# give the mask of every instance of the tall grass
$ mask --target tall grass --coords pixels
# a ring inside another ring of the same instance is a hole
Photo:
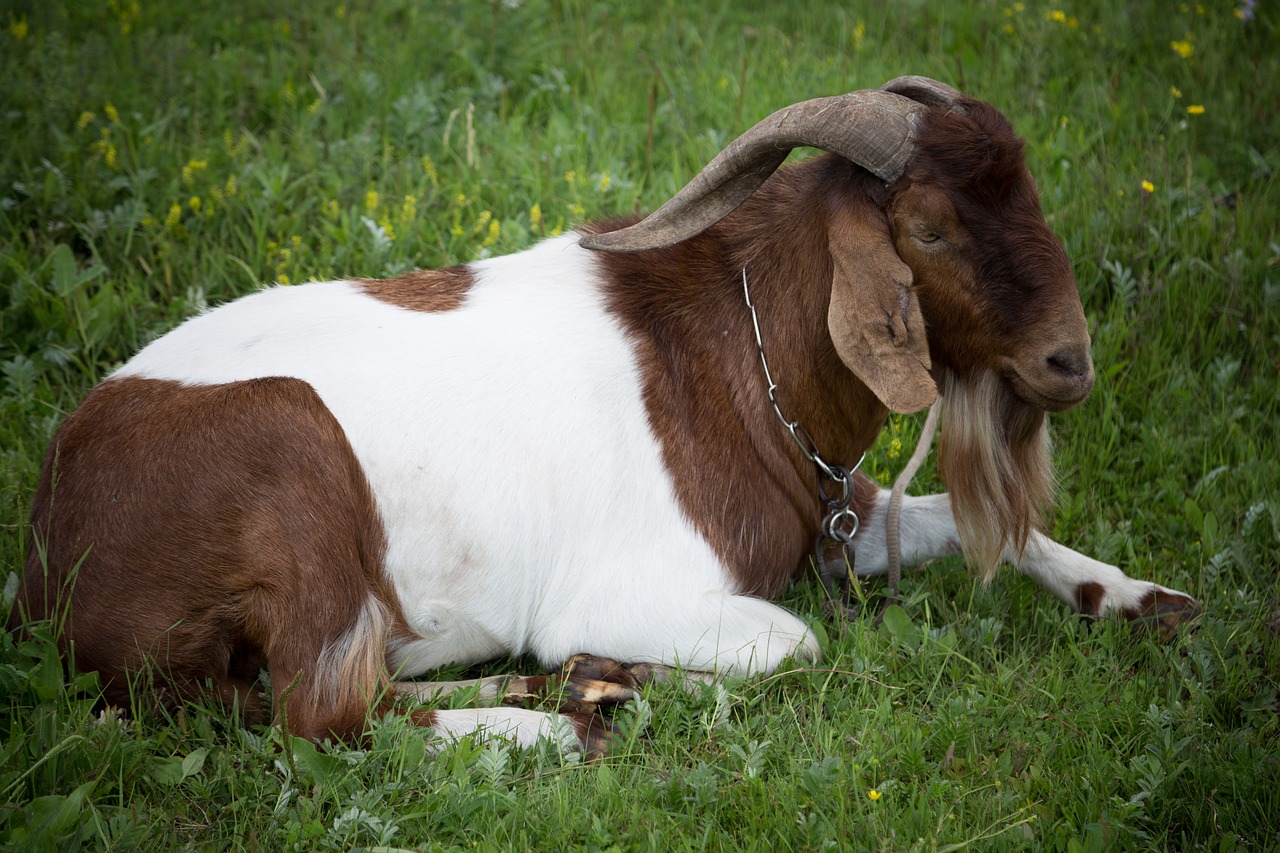
[[[1083,624],[1020,577],[978,589],[952,560],[907,575],[905,606],[884,624],[826,621],[813,589],[798,586],[785,602],[815,622],[827,645],[824,664],[690,694],[657,687],[621,714],[628,726],[613,755],[596,765],[471,742],[441,748],[395,718],[379,722],[365,749],[321,748],[238,726],[224,712],[193,707],[176,716],[95,714],[94,677],[64,672],[48,633],[0,648],[0,845],[20,849],[252,848],[916,849],[1001,848],[1272,850],[1280,837],[1280,581],[1280,378],[1280,41],[1275,4],[1112,2],[839,3],[519,2],[19,2],[0,5],[0,551],[8,601],[28,544],[25,519],[39,461],[55,428],[92,384],[146,341],[194,312],[271,282],[388,273],[513,251],[582,220],[659,204],[738,131],[779,106],[921,72],[998,104],[1026,137],[1047,212],[1071,253],[1093,334],[1099,381],[1088,404],[1054,419],[1062,493],[1054,532],[1069,545],[1200,597],[1207,608],[1197,630],[1167,645],[1118,623]],[[919,425],[896,417],[868,463],[883,478],[900,467]],[[938,488],[928,470],[916,489]]]

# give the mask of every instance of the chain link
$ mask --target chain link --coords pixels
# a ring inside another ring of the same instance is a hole
[[[815,543],[815,559],[826,578],[826,573],[823,567],[825,549],[829,543],[840,546],[851,570],[853,563],[853,553],[850,547],[859,527],[858,515],[850,506],[853,495],[853,476],[865,459],[865,452],[852,469],[826,462],[819,452],[815,441],[803,426],[783,414],[777,396],[777,388],[767,362],[757,311],[750,299],[745,266],[742,275],[744,297],[750,312],[759,355],[767,385],[768,399],[777,417],[805,458],[815,466],[819,475],[818,496],[826,509]],[[829,494],[829,485],[837,487]]]

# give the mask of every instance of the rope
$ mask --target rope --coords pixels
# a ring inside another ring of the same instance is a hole
[[[897,601],[901,575],[900,517],[902,501],[907,487],[928,454],[936,431],[942,401],[938,400],[930,408],[915,449],[906,466],[894,482],[885,521],[888,572],[889,603]]]

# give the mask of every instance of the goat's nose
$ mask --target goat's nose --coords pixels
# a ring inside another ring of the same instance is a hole
[[[1082,353],[1071,349],[1063,349],[1047,357],[1047,363],[1053,371],[1067,378],[1076,379],[1082,379],[1088,376],[1091,366],[1091,361],[1087,351]]]

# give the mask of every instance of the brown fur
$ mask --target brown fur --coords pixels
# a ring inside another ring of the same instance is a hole
[[[465,264],[438,270],[416,270],[391,279],[360,279],[356,281],[367,295],[389,304],[415,311],[434,312],[444,312],[461,308],[474,282],[474,274]]]
[[[353,738],[361,733],[368,707],[378,702],[387,679],[385,656],[389,635],[404,623],[382,570],[384,536],[372,494],[343,432],[309,385],[296,379],[268,378],[215,386],[189,387],[167,381],[123,377],[97,387],[59,431],[40,477],[33,514],[35,540],[9,627],[25,619],[54,618],[63,622],[59,644],[76,669],[101,673],[107,702],[128,706],[131,680],[147,674],[165,705],[209,694],[262,715],[255,682],[262,667],[271,674],[277,712],[299,736]]]
[[[600,254],[612,308],[638,347],[647,409],[683,509],[729,568],[742,591],[775,598],[806,564],[821,515],[814,467],[799,453],[770,407],[741,281],[744,264],[783,412],[805,426],[828,461],[853,465],[881,429],[888,411],[840,361],[826,326],[833,267],[828,245],[828,225],[833,210],[859,201],[847,193],[850,164],[828,157],[776,175],[742,207],[707,232],[668,249],[631,255]]]
[[[1101,607],[1106,594],[1106,589],[1102,584],[1095,582],[1087,582],[1077,586],[1075,606],[1078,613],[1089,616],[1097,616],[1101,614]]]
[[[1052,397],[1036,394],[1014,371],[1048,371],[1045,341],[1057,341],[1087,362],[1088,339],[1071,270],[1061,245],[1046,224],[1016,136],[997,110],[967,101],[968,117],[932,110],[904,178],[887,188],[841,157],[825,156],[779,171],[737,210],[709,230],[674,247],[631,255],[601,254],[613,310],[631,333],[639,351],[647,408],[683,509],[726,563],[743,591],[773,597],[806,563],[820,516],[814,467],[798,452],[770,408],[740,284],[745,264],[783,412],[809,430],[827,460],[850,465],[873,442],[887,409],[839,360],[824,320],[831,299],[832,247],[866,235],[840,236],[841,222],[880,220],[912,274],[924,319],[934,375],[947,402],[939,454],[967,557],[989,579],[1007,546],[1019,551],[1041,523],[1054,493],[1044,409],[1076,403],[1093,378],[1062,379]],[[943,242],[924,244],[922,232],[938,232]]]

